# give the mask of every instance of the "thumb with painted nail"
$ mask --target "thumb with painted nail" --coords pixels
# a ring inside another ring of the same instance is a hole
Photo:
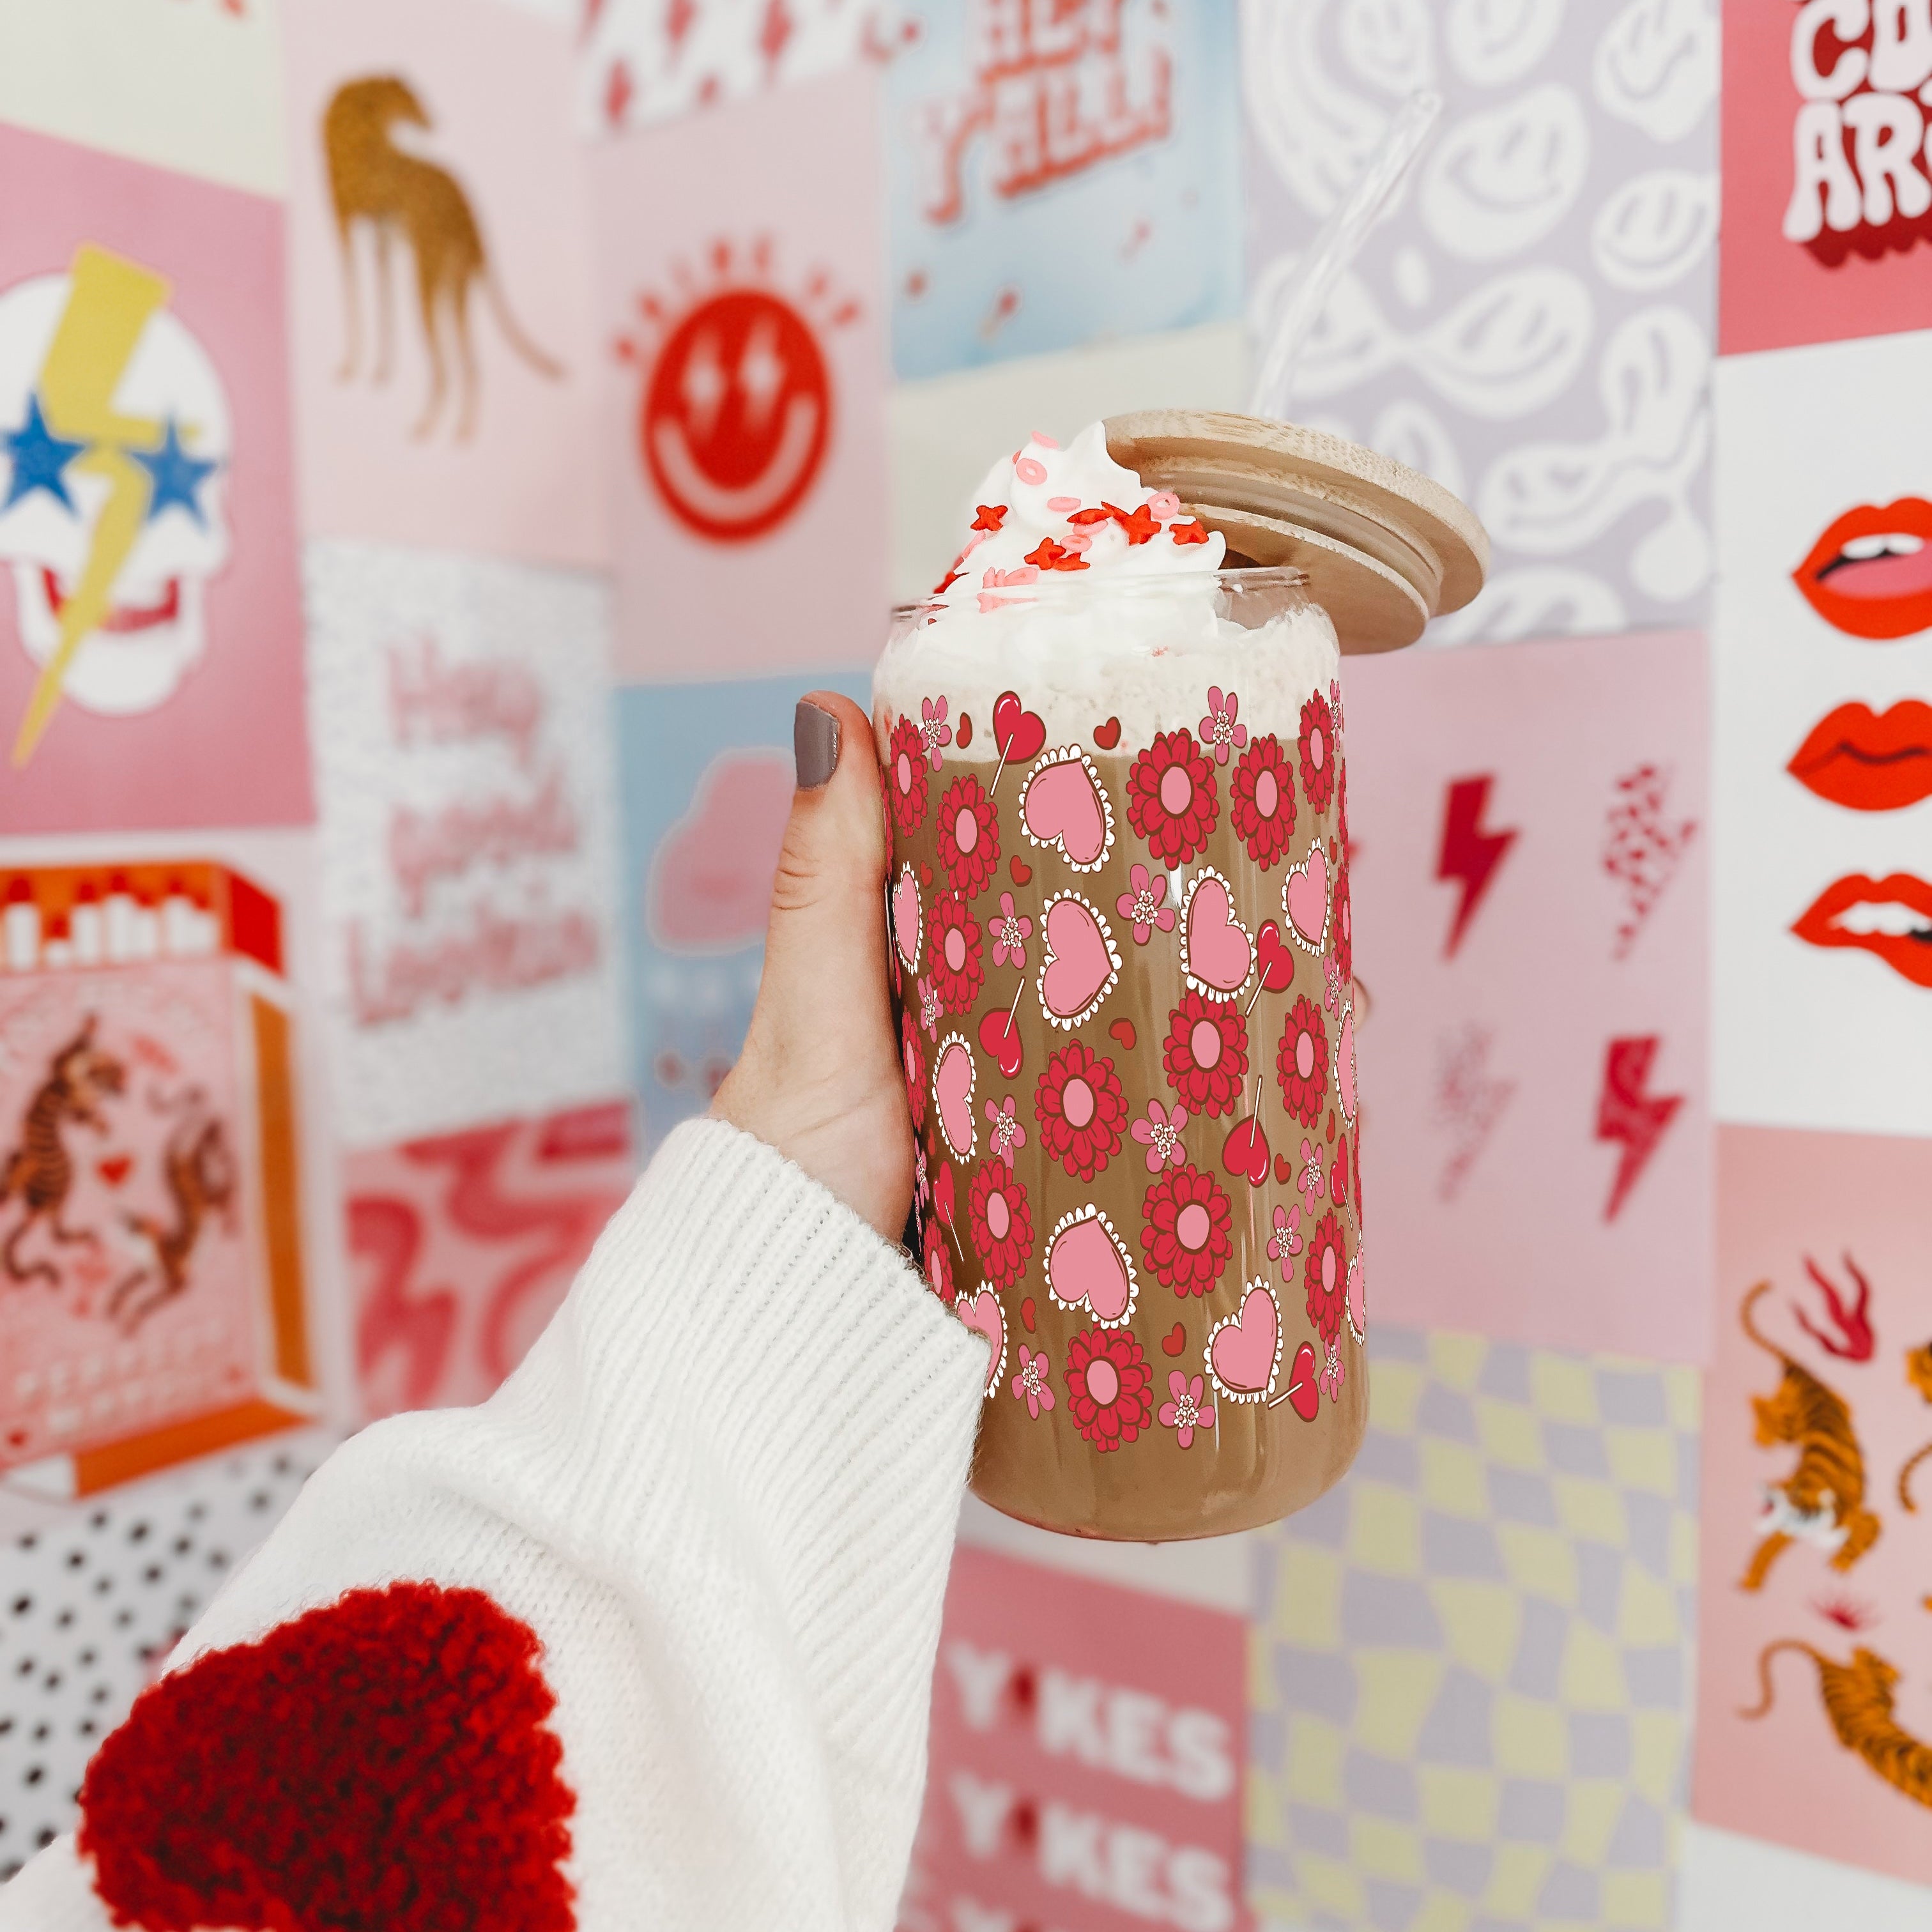
[[[886,979],[884,884],[887,857],[880,784],[870,722],[855,704],[836,693],[815,691],[799,702],[794,724],[797,784],[775,878],[760,991],[741,1057],[716,1096],[711,1112],[784,1154],[890,1239],[898,1240],[910,1205],[914,1157],[910,1118]]]

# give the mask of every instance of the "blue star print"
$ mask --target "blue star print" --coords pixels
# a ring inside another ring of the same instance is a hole
[[[84,442],[66,440],[53,434],[46,424],[38,394],[28,394],[26,422],[17,429],[0,434],[0,442],[11,459],[11,475],[4,508],[8,508],[36,489],[44,490],[70,511],[75,508],[64,481],[66,466],[87,447]]]
[[[208,476],[220,466],[218,460],[194,458],[182,446],[177,423],[172,418],[166,422],[163,445],[153,452],[130,449],[127,454],[148,472],[152,485],[148,520],[156,518],[172,503],[182,506],[197,524],[206,528],[206,518],[197,493]]]

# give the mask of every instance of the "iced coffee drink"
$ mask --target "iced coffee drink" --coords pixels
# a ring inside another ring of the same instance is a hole
[[[1144,1540],[1200,1537],[1272,1521],[1312,1500],[1348,1467],[1366,1418],[1365,1285],[1340,659],[1335,626],[1294,568],[1227,568],[1224,538],[1180,501],[1114,462],[1099,424],[1064,448],[1037,435],[988,473],[953,566],[926,602],[899,614],[874,680],[874,718],[891,821],[890,928],[907,1088],[920,1148],[916,1207],[922,1260],[932,1288],[992,1345],[973,1487],[1002,1511],[1060,1532]]]

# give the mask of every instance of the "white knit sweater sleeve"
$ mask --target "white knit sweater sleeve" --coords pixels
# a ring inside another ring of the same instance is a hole
[[[884,1929],[891,1925],[921,1802],[929,1689],[956,1515],[988,1365],[986,1346],[931,1294],[898,1251],[772,1150],[722,1123],[701,1121],[674,1132],[603,1235],[565,1304],[515,1376],[481,1408],[404,1415],[369,1427],[338,1450],[170,1659],[170,1672],[361,1587],[409,1578],[481,1590],[536,1633],[574,1810],[566,1864],[579,1932],[622,1928]],[[72,1838],[57,1840],[0,1894],[0,1932],[100,1932],[110,1922]]]

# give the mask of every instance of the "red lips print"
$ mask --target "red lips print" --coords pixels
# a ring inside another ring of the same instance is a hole
[[[1932,885],[1910,873],[1895,873],[1877,881],[1862,874],[1846,875],[1825,890],[1790,928],[1804,943],[1826,949],[1849,947],[1867,950],[1914,985],[1932,988]]]
[[[1840,515],[1822,533],[1808,556],[1792,574],[1800,592],[1824,621],[1850,635],[1870,640],[1893,640],[1932,627],[1932,502],[1909,496],[1885,506],[1859,506]]]
[[[1913,699],[1898,703],[1882,714],[1875,714],[1863,703],[1848,703],[1836,707],[1814,728],[1788,764],[1787,770],[1810,790],[1827,801],[1860,811],[1882,812],[1904,808],[1932,795],[1932,706]]]
[[[572,1932],[572,1887],[562,1874],[576,1798],[561,1778],[562,1744],[545,1724],[556,1702],[539,1668],[536,1634],[478,1591],[403,1582],[356,1592],[273,1629],[259,1641],[209,1653],[150,1687],[90,1763],[80,1793],[80,1850],[92,1859],[98,1893],[117,1922],[151,1926],[345,1926],[376,1918],[397,1932],[460,1924],[478,1932]]]

